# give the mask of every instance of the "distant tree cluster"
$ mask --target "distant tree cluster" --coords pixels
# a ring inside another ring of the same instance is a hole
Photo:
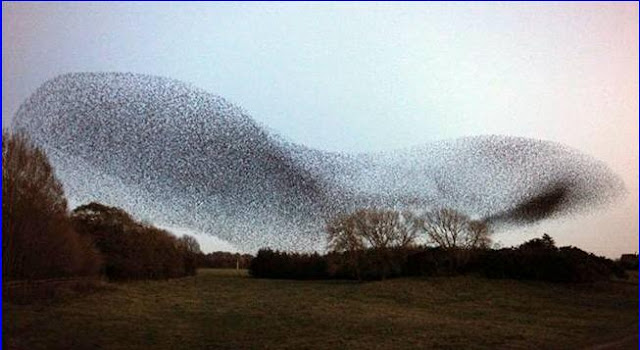
[[[590,282],[608,279],[612,276],[624,278],[625,274],[623,266],[609,259],[591,254],[574,247],[543,246],[537,243],[547,238],[538,238],[513,248],[493,249],[486,248],[464,250],[466,259],[460,259],[460,250],[423,246],[389,249],[382,256],[376,248],[364,249],[360,251],[355,264],[353,258],[345,253],[331,252],[325,255],[276,252],[266,249],[260,250],[250,266],[250,273],[253,277],[291,279],[341,279],[378,280],[392,277],[411,276],[451,276],[472,273],[490,278],[502,278],[559,282]]]
[[[420,216],[383,209],[362,209],[346,215],[340,215],[327,223],[328,253],[324,255],[280,252],[261,249],[250,265],[250,272],[254,277],[305,279],[341,278],[363,280],[371,280],[402,276],[437,276],[476,273],[491,278],[506,278],[540,280],[556,282],[585,282],[607,279],[612,275],[623,276],[624,272],[619,263],[587,253],[575,247],[556,247],[552,238],[547,235],[529,241],[515,248],[491,249],[490,228],[486,222],[474,220],[454,210],[445,208],[428,212]],[[422,235],[425,245],[416,245],[416,239]]]
[[[309,254],[303,253],[294,253],[275,251],[268,249],[260,249],[256,256],[251,262],[249,269],[251,275],[255,277],[266,278],[295,279],[305,280],[308,279],[325,279],[330,277],[327,271],[327,258],[316,253]]]
[[[408,213],[401,213],[393,210],[375,209],[360,209],[349,215],[339,215],[327,224],[329,250],[340,252],[358,250],[369,248],[381,248],[404,247],[412,245],[416,237],[418,225],[412,214]]]
[[[493,278],[505,278],[543,280],[555,282],[588,282],[606,279],[613,275],[619,277],[625,277],[625,272],[623,267],[612,260],[582,251],[578,248],[569,246],[557,248],[554,241],[549,235],[545,234],[540,238],[533,239],[517,247],[485,251],[479,258],[480,264],[479,268],[484,275]]]
[[[429,244],[448,249],[460,248],[464,249],[485,248],[491,244],[489,225],[485,222],[478,220],[472,220],[466,215],[450,208],[443,208],[429,211],[418,217],[410,212],[400,212],[388,209],[361,209],[349,214],[342,214],[329,221],[326,228],[328,235],[328,246],[331,251],[341,252],[374,248],[386,249],[399,247],[404,248],[413,246],[417,238],[423,234]]]
[[[205,268],[229,268],[248,269],[253,256],[249,254],[245,254],[225,252],[219,252],[219,251],[206,254],[202,253],[198,255],[198,267]]]
[[[468,259],[470,250],[487,248],[491,243],[489,226],[486,222],[471,220],[468,216],[451,209],[444,208],[426,212],[419,217],[410,212],[400,212],[388,209],[361,209],[349,214],[339,215],[327,223],[328,248],[336,256],[340,256],[338,263],[339,268],[334,268],[335,263],[329,264],[337,271],[351,271],[351,275],[358,279],[375,277],[384,278],[402,274],[402,266],[407,257],[411,247],[415,246],[417,237],[422,236],[427,244],[448,250],[448,254],[455,257],[456,264]]]
[[[3,281],[26,280],[79,276],[96,276],[102,273],[113,279],[166,278],[195,274],[201,252],[197,241],[188,235],[178,238],[163,230],[137,222],[123,210],[95,203],[91,203],[77,208],[69,215],[63,189],[45,153],[22,134],[10,134],[3,131],[3,229]]]
[[[401,213],[393,210],[379,209],[360,209],[351,214],[340,215],[327,223],[328,244],[329,250],[334,253],[329,264],[332,275],[352,275],[359,280],[365,278],[375,271],[375,275],[384,278],[398,274],[397,252],[410,247],[414,245],[420,223],[410,212]]]
[[[166,231],[138,222],[122,209],[107,206],[97,203],[90,203],[72,210],[71,219],[75,230],[82,233],[92,240],[105,258],[104,273],[109,279],[157,279],[177,277],[195,274],[199,255],[201,253],[199,245],[193,237],[185,236],[178,238]]]

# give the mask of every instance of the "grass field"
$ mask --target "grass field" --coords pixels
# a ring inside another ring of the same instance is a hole
[[[232,270],[200,270],[197,277],[160,281],[111,284],[92,294],[45,303],[26,305],[3,304],[3,340],[5,348],[34,350],[39,349],[243,349],[248,348],[277,349],[281,348],[296,349],[487,348],[528,348],[563,349],[586,348],[600,344],[637,348],[638,320],[638,283],[608,283],[585,285],[564,285],[506,280],[489,280],[472,276],[423,279],[400,279],[375,282],[261,280],[247,277],[246,273]]]

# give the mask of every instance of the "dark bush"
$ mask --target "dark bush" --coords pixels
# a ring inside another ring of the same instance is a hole
[[[492,278],[528,279],[533,280],[561,281],[569,278],[569,274],[568,267],[565,261],[557,252],[549,251],[523,251],[518,249],[508,248],[498,250],[488,251],[483,255],[482,263],[480,265],[482,273],[486,276]]]
[[[205,268],[231,268],[248,269],[253,258],[253,256],[249,254],[244,254],[225,252],[212,252],[214,253],[203,254],[199,254],[198,259],[198,266]]]
[[[322,256],[316,253],[310,254],[291,253],[275,251],[268,249],[262,249],[258,251],[257,256],[251,260],[249,272],[252,276],[262,278],[299,279],[324,279],[328,278],[326,256]]]
[[[360,257],[361,261],[359,263],[361,269],[360,274],[360,279],[365,280],[383,280],[387,278],[393,278],[407,275],[406,267],[409,248],[394,247],[396,248],[374,248],[363,251]]]
[[[575,247],[565,247],[557,248],[551,238],[546,235],[539,239],[533,239],[515,248],[509,248],[497,250],[488,250],[481,255],[481,260],[479,264],[480,270],[485,276],[492,278],[504,278],[538,280],[557,282],[590,282],[609,279],[613,275],[624,278],[624,271],[611,260],[585,252]]]
[[[407,259],[407,271],[409,275],[416,276],[442,276],[458,274],[456,261],[453,252],[439,247],[435,247],[433,248],[427,248],[416,250],[409,255]]]
[[[342,253],[334,252],[325,255],[292,253],[275,251],[268,249],[261,249],[251,263],[249,269],[251,276],[265,278],[300,279],[343,279],[378,280],[407,275],[406,268],[406,261],[409,249],[403,248],[382,248],[374,249],[369,249]]]
[[[630,270],[638,270],[639,266],[639,261],[638,254],[623,254],[618,261],[618,265],[621,269]]]
[[[299,279],[343,279],[378,280],[405,275],[406,257],[406,249],[370,249],[354,252],[345,252],[341,253],[333,252],[327,255],[293,253],[274,251],[267,249],[260,250],[257,255],[251,262],[249,270],[252,276],[266,278]]]

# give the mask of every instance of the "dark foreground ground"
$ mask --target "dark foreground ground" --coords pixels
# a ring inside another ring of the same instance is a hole
[[[633,283],[613,282],[584,285],[564,285],[506,280],[489,280],[472,276],[423,279],[401,279],[375,282],[259,280],[247,277],[246,272],[230,270],[200,270],[197,277],[163,281],[109,284],[89,295],[59,298],[55,302],[20,305],[3,303],[3,346],[13,349],[279,349],[372,349],[425,348],[469,349],[473,348],[616,349],[638,349],[638,293],[637,274]]]

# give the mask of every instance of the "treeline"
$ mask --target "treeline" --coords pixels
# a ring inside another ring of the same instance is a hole
[[[533,239],[515,248],[508,248],[497,250],[489,250],[480,255],[479,263],[474,268],[481,271],[487,277],[543,280],[555,282],[591,282],[601,280],[606,280],[613,276],[621,278],[627,278],[624,266],[618,262],[586,252],[576,247],[568,246],[557,248],[553,239],[546,234],[539,238]]]
[[[373,280],[404,276],[445,276],[471,273],[493,278],[504,278],[538,280],[557,282],[587,282],[608,279],[612,276],[625,277],[623,264],[571,247],[557,247],[551,237],[547,235],[529,241],[517,247],[498,249],[491,249],[491,229],[487,222],[471,219],[466,215],[452,209],[444,208],[427,212],[419,217],[410,213],[384,209],[361,209],[350,214],[340,215],[327,223],[328,253],[323,255],[273,251],[269,249],[261,249],[251,263],[249,272],[252,276],[266,278],[311,279],[342,279]],[[426,244],[420,246],[415,243],[421,237]]]
[[[502,278],[559,282],[591,282],[608,279],[614,276],[625,279],[626,274],[623,266],[618,262],[586,252],[575,247],[556,247],[551,238],[547,235],[527,242],[517,247],[500,249],[476,248],[410,247],[385,249],[370,248],[359,251],[357,255],[345,252],[332,252],[325,255],[282,252],[265,249],[260,250],[251,263],[249,272],[252,276],[262,278],[295,279],[335,279],[378,280],[397,277],[419,276],[428,277],[472,274],[492,278]]]
[[[56,177],[45,153],[37,147],[23,134],[10,134],[3,131],[3,267],[3,281],[28,280],[81,276],[105,276],[111,279],[152,279],[176,277],[194,274],[198,263],[198,257],[201,253],[197,241],[188,235],[178,238],[166,231],[136,221],[123,210],[96,203],[81,206],[69,213],[62,186]]]
[[[229,268],[248,269],[253,256],[249,254],[245,254],[225,252],[219,252],[206,253],[208,254],[202,253],[198,254],[197,259],[198,268]]]

